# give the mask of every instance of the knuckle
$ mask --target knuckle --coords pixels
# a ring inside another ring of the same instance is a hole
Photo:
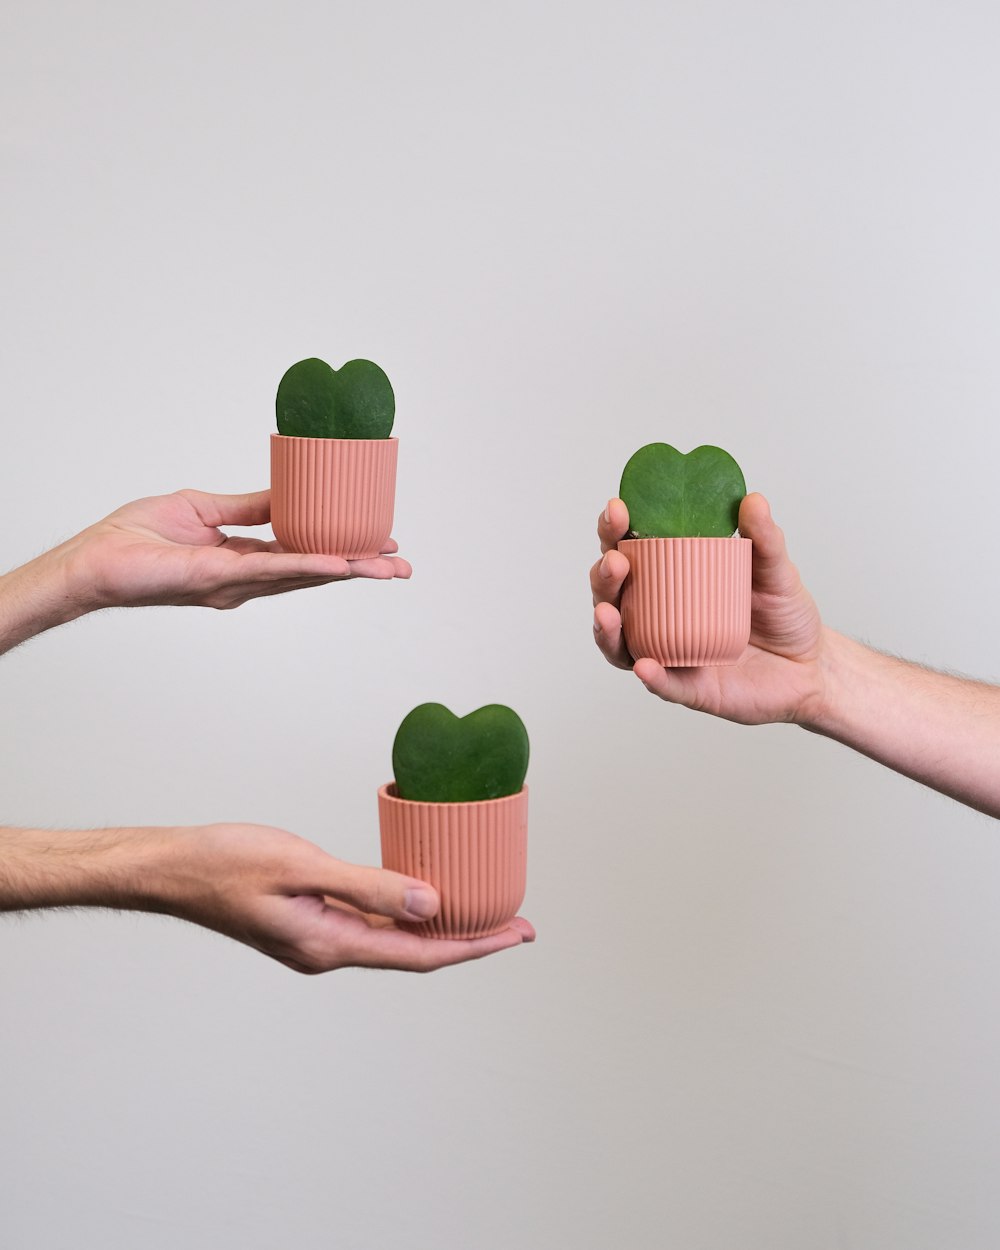
[[[376,868],[360,875],[352,892],[357,905],[366,911],[387,915],[395,914],[401,904],[400,889],[395,879],[383,870]]]
[[[317,976],[337,969],[342,966],[336,957],[332,956],[330,952],[317,949],[307,949],[300,952],[298,958],[303,974],[311,976]]]
[[[367,883],[367,904],[369,910],[382,914],[391,914],[397,910],[397,892],[392,883],[380,875]]]

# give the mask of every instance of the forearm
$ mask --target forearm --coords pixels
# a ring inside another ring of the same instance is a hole
[[[170,911],[167,883],[170,879],[183,842],[182,831],[165,828],[118,828],[84,831],[48,831],[18,828],[0,828],[0,912],[66,906],[90,906],[149,911]]]
[[[880,653],[833,631],[826,630],[821,661],[824,695],[817,712],[804,727],[838,741],[907,776],[994,817],[1000,817],[1000,687],[942,673]]]
[[[75,578],[73,540],[0,577],[0,656],[29,638],[57,625],[73,620],[91,610],[92,605],[85,601]]]

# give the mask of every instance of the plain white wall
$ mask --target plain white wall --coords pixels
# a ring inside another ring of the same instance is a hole
[[[274,386],[293,359],[372,357],[397,388],[400,465],[396,535],[416,570],[411,584],[333,586],[221,613],[168,609],[104,614],[33,641],[0,663],[4,822],[67,826],[246,819],[285,825],[349,860],[377,862],[376,799],[399,718],[425,698],[465,711],[495,699],[517,707],[532,734],[529,915],[540,930],[537,946],[426,978],[352,971],[308,980],[198,929],[150,917],[58,913],[0,924],[0,1241],[11,1250],[339,1247],[349,1250],[605,1250],[994,1250],[1000,1238],[996,1172],[1000,1115],[1000,844],[994,824],[832,745],[783,726],[746,730],[659,704],[592,648],[587,580],[595,520],[631,451],[649,440],[726,445],[767,495],[829,623],[921,661],[1000,678],[995,530],[1000,301],[998,12],[988,3],[779,3],[36,3],[8,0],[0,12],[2,567],[15,565],[130,498],[189,485],[232,492],[265,486]]]

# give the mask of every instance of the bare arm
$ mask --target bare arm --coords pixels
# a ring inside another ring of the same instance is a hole
[[[0,577],[0,655],[33,636],[55,626],[77,618],[88,610],[71,581],[65,562],[56,549]]]
[[[227,536],[219,526],[254,526],[267,523],[270,512],[269,491],[240,495],[217,495],[185,490],[130,503],[33,561],[0,577],[0,654],[42,631],[101,608],[152,605],[191,605],[224,609],[237,607],[250,599],[353,578],[409,578],[410,564],[396,555],[396,544],[391,539],[380,557],[352,562],[335,556],[298,554],[283,551],[276,542],[242,536]]]
[[[823,682],[823,700],[801,725],[845,744],[896,771],[994,817],[1000,818],[1000,687],[931,670],[911,662],[887,656],[831,630],[825,630],[820,664]]]
[[[466,941],[443,941],[416,936],[395,927],[394,920],[424,920],[438,912],[437,891],[422,881],[382,869],[349,864],[333,858],[314,845],[286,831],[258,825],[224,824],[190,828],[128,828],[53,832],[13,828],[0,828],[0,912],[75,905],[155,912],[174,916],[230,936],[301,973],[317,973],[355,965],[423,972],[474,959],[535,939],[531,925],[519,918],[497,936]]]
[[[1000,818],[1000,688],[938,672],[875,651],[824,626],[815,605],[788,556],[784,538],[762,496],[750,494],[740,509],[740,533],[754,540],[750,647],[737,665],[714,668],[665,669],[649,658],[633,662],[625,647],[618,608],[629,561],[614,546],[628,529],[628,512],[622,500],[612,500],[597,524],[604,557],[591,568],[595,640],[607,659],[618,667],[631,668],[649,691],[668,701],[744,724],[789,722],[836,740],[905,775],[992,816]]]

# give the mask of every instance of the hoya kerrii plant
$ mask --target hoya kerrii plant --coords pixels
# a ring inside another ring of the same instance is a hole
[[[350,360],[337,371],[321,359],[309,358],[292,365],[281,378],[276,395],[277,432],[271,435],[271,522],[276,538],[285,550],[335,555],[351,561],[379,557],[389,541],[393,522],[398,440],[391,436],[395,413],[394,391],[384,371],[370,360]]]
[[[308,358],[294,364],[285,372],[279,384],[276,399],[277,428],[281,436],[350,439],[388,439],[391,433],[395,414],[394,392],[386,374],[377,364],[365,359],[350,360],[337,370],[319,358]]]
[[[518,715],[505,705],[488,705],[460,718],[441,704],[427,703],[414,708],[399,725],[392,753],[395,782],[379,789],[379,817],[383,867],[430,882],[440,894],[440,912],[428,922],[400,923],[432,938],[466,939],[498,933],[511,923],[524,897],[526,885],[528,791],[524,784],[529,754],[528,735]]]
[[[671,537],[729,537],[737,530],[740,504],[746,493],[744,476],[736,460],[722,448],[710,445],[699,446],[686,455],[667,443],[650,443],[635,452],[626,465],[621,478],[620,495],[629,510],[630,538]]]
[[[520,793],[523,787],[529,760],[529,738],[520,717],[507,706],[495,704],[484,706],[460,718],[440,703],[425,703],[413,709],[401,722],[391,751],[397,795],[405,800],[439,803],[464,803],[490,800]]]
[[[739,509],[747,490],[742,470],[730,454],[717,446],[701,445],[686,455],[666,443],[653,443],[639,449],[629,460],[621,477],[620,496],[628,508],[631,529],[617,548],[629,560],[629,572],[622,587],[621,618],[626,647],[633,659],[650,658],[667,667],[699,667],[737,663],[745,652],[750,634],[752,541],[733,536],[738,527]]]

